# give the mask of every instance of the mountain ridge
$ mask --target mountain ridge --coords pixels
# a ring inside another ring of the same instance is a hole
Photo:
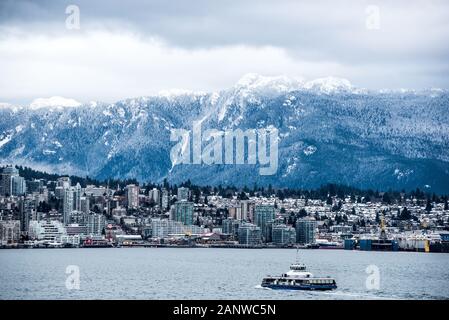
[[[331,80],[325,88],[311,86],[298,89],[284,77],[250,76],[231,88],[211,93],[182,91],[166,92],[159,95],[126,99],[113,103],[91,102],[72,107],[44,106],[36,109],[7,105],[0,108],[0,162],[25,165],[51,172],[89,176],[95,178],[136,178],[142,181],[159,181],[166,178],[175,183],[189,179],[198,184],[267,185],[293,187],[315,187],[327,183],[344,183],[355,187],[379,189],[403,189],[428,188],[434,191],[448,192],[449,188],[449,97],[447,90],[397,91],[372,91],[353,87],[349,82]],[[276,176],[260,177],[256,166],[246,165],[225,166],[179,165],[172,168],[169,149],[175,144],[169,138],[171,129],[180,128],[191,129],[193,122],[202,120],[203,129],[255,129],[273,126],[279,129],[279,168]]]

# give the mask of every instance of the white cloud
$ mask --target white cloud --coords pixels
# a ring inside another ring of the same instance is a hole
[[[185,49],[169,47],[161,41],[150,38],[142,38],[135,34],[127,33],[118,34],[101,31],[80,35],[51,37],[46,35],[24,34],[15,33],[0,40],[0,68],[5,76],[0,78],[1,100],[11,101],[20,97],[31,100],[37,97],[59,95],[73,98],[79,101],[101,100],[110,102],[124,98],[153,94],[163,90],[175,88],[190,90],[211,91],[218,90],[232,86],[244,73],[253,72],[270,75],[284,74],[293,77],[299,75],[307,77],[317,75],[338,74],[343,72],[343,68],[335,63],[301,61],[292,59],[283,48],[269,47],[227,46],[208,49]]]
[[[213,91],[233,86],[246,72],[274,76],[302,77],[308,80],[330,76],[348,78],[355,86],[371,88],[402,88],[449,87],[449,48],[446,43],[449,36],[449,4],[442,0],[408,0],[367,2],[354,0],[339,2],[327,0],[308,1],[284,0],[274,2],[262,0],[236,1],[171,1],[129,1],[125,8],[119,0],[98,1],[78,0],[81,16],[81,30],[65,30],[65,6],[72,1],[55,2],[51,1],[33,2],[19,0],[12,2],[0,2],[0,101],[27,104],[37,97],[62,96],[85,102],[92,100],[114,101],[119,99],[152,94],[162,90],[177,89]],[[366,28],[366,5],[377,5],[380,11],[380,30],[371,31]]]

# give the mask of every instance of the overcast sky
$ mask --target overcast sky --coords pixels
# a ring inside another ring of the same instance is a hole
[[[425,88],[434,87],[449,88],[449,1],[415,0],[382,1],[378,0],[328,1],[203,0],[187,1],[134,1],[110,0],[106,1],[82,0],[75,1],[47,0],[34,1],[12,0],[0,0],[0,102],[27,104],[39,97],[62,96],[84,102],[95,100],[110,102],[125,98],[153,94],[170,88],[206,91],[212,91],[232,87],[245,73],[258,73],[264,75],[284,75],[309,79],[330,76],[347,78],[353,85],[372,89]],[[76,4],[80,11],[80,29],[67,29],[66,24],[66,6]]]

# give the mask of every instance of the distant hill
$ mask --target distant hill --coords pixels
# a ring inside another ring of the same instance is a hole
[[[449,192],[449,94],[446,90],[400,91],[369,91],[353,87],[346,79],[326,78],[304,83],[283,77],[268,78],[256,75],[247,75],[232,88],[214,93],[176,92],[125,100],[110,104],[96,102],[74,107],[41,106],[34,108],[5,105],[0,108],[0,162],[27,166],[47,172],[84,176],[99,180],[110,178],[160,182],[166,177],[171,183],[179,183],[189,179],[195,184],[248,186],[252,185],[301,188],[315,188],[328,183],[338,183],[364,189],[392,190],[411,190],[417,188],[431,192]],[[257,165],[180,165],[172,167],[170,151],[175,142],[170,142],[170,129],[183,128],[191,130],[193,121],[202,120],[203,129],[245,129],[273,127],[279,128],[279,168],[274,176],[260,176]]]

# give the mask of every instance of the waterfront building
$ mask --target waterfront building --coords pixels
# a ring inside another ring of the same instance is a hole
[[[194,225],[186,225],[181,222],[177,221],[168,221],[168,237],[173,236],[177,236],[196,235],[202,234],[204,233],[204,229],[198,226]]]
[[[235,238],[236,239],[238,238],[238,234],[239,226],[241,222],[232,218],[226,218],[228,219],[223,219],[222,224],[222,229],[223,233],[228,234]]]
[[[274,219],[269,221],[265,223],[264,229],[260,230],[262,231],[262,236],[263,242],[268,243],[272,242],[272,234],[273,226],[275,223]]]
[[[152,237],[157,238],[164,238],[168,237],[169,229],[169,224],[167,219],[151,219],[151,223]]]
[[[88,233],[88,229],[86,225],[85,224],[71,223],[73,224],[69,224],[65,227],[66,229],[66,233],[68,236],[79,235],[87,235]]]
[[[121,227],[119,225],[111,224],[107,224],[105,228],[105,238],[109,241],[115,241],[117,235],[120,235],[125,234]]]
[[[272,226],[272,242],[279,245],[292,244],[296,242],[296,232],[295,228],[288,226],[284,224],[276,224]]]
[[[239,230],[238,231],[239,235],[238,240],[240,244],[248,245],[252,246],[261,244],[261,240],[262,236],[261,232],[261,228],[254,224],[248,223],[244,223],[239,226]]]
[[[181,222],[166,219],[154,218],[151,221],[151,236],[154,238],[168,238],[172,236],[198,235],[204,233],[204,229],[198,226],[194,225],[186,225]]]
[[[61,237],[61,241],[62,245],[66,246],[75,247],[79,247],[79,246],[81,242],[81,238],[79,234],[75,234],[71,235],[62,235]]]
[[[5,245],[18,243],[20,239],[20,221],[18,220],[9,220],[5,221],[0,221],[0,245]]]
[[[193,202],[185,201],[187,200],[183,200],[175,203],[175,218],[174,220],[181,222],[186,225],[192,225],[193,223],[194,210],[194,206]]]
[[[106,223],[106,219],[104,215],[102,214],[97,214],[93,213],[95,214],[90,214],[88,217],[88,223],[87,225],[88,229],[88,233],[94,235],[101,235],[104,229]]]
[[[271,236],[271,232],[267,233],[267,226],[268,222],[273,221],[275,218],[275,209],[273,205],[257,205],[255,208],[254,219],[254,223],[262,230],[264,239],[267,239],[269,233]]]
[[[296,222],[296,227],[297,243],[304,244],[310,244],[315,242],[316,237],[316,233],[317,223],[315,219],[311,218],[305,218],[303,219],[298,219]]]
[[[67,235],[66,229],[63,224],[59,221],[54,220],[46,221],[30,221],[29,232],[30,238],[36,240],[40,240],[46,242],[61,242],[61,236]]]

